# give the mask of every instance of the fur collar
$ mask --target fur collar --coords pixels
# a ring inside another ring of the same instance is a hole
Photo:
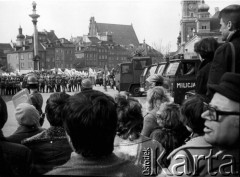
[[[24,139],[21,143],[25,145],[26,145],[36,142],[47,141],[54,140],[65,139],[67,138],[65,132],[64,128],[62,127],[55,127],[53,126],[49,128],[50,129],[45,130],[42,132],[29,138]]]

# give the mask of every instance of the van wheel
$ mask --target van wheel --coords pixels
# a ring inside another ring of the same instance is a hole
[[[141,96],[140,88],[141,87],[137,85],[133,85],[131,88],[131,90],[130,90],[132,95],[135,97],[137,97]]]

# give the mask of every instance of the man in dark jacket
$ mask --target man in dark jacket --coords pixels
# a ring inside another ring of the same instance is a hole
[[[240,59],[239,61],[240,55],[240,5],[230,5],[221,10],[219,16],[220,22],[221,28],[220,26],[220,31],[222,34],[222,40],[227,42],[221,46],[216,50],[212,64],[209,74],[208,84],[206,85],[215,84],[219,84],[220,79],[225,72],[229,72],[240,73]],[[211,99],[213,95],[213,93],[208,88],[207,96]],[[230,42],[234,45],[235,53],[233,53]],[[235,62],[234,59],[232,59],[235,58]]]
[[[47,175],[88,176],[123,176],[127,177],[142,176],[142,169],[137,167],[129,161],[117,157],[113,152],[114,139],[116,134],[117,122],[117,108],[113,98],[99,91],[93,90],[88,90],[90,91],[81,92],[70,97],[65,104],[63,109],[61,109],[64,128],[70,144],[74,151],[71,155],[70,160],[61,166],[56,167],[51,171],[47,173]]]

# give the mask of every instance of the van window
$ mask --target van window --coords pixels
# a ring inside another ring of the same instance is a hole
[[[130,66],[131,65],[122,65],[121,71],[123,71],[120,73],[124,74],[131,73],[132,72]]]
[[[142,75],[145,76],[148,70],[148,68],[145,68]]]
[[[195,63],[182,63],[182,65],[180,69],[180,75],[194,75],[195,73]]]
[[[143,68],[151,64],[151,60],[147,59],[148,60],[133,60],[134,65],[134,69],[137,70],[143,70]]]
[[[175,63],[170,63],[166,71],[166,75],[168,76],[169,75],[175,75],[177,71],[179,64],[179,62],[173,62]]]
[[[156,72],[156,74],[158,74],[162,75],[165,67],[165,64],[163,64],[159,66]]]
[[[146,75],[146,78],[150,77],[149,76],[154,74],[157,66],[151,66]]]

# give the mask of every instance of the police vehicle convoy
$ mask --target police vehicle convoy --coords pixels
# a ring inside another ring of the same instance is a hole
[[[157,81],[158,80],[152,77],[157,77],[161,79],[161,75],[164,80],[162,84],[170,93],[173,98],[175,103],[181,104],[185,97],[185,94],[192,90],[194,90],[196,86],[196,76],[199,64],[200,64],[200,60],[198,59],[175,59],[168,62],[163,62],[158,64],[157,67],[154,65],[149,66],[144,69],[141,75],[141,83],[140,92],[145,93],[146,93],[148,89],[152,86],[149,82],[150,81],[152,82],[153,80]]]

